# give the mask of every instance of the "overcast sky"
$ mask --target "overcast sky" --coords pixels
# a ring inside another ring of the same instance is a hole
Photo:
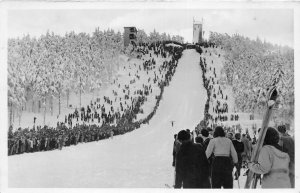
[[[167,10],[157,9],[152,10],[148,9],[144,10],[10,10],[8,13],[8,37],[21,37],[25,34],[29,34],[33,36],[39,36],[46,33],[47,30],[52,31],[57,34],[65,35],[65,33],[73,30],[78,33],[83,32],[92,33],[97,26],[101,29],[106,29],[111,28],[117,31],[123,32],[123,26],[135,26],[139,29],[143,29],[148,33],[154,29],[159,32],[165,32],[174,35],[180,35],[184,37],[185,41],[192,42],[192,31],[193,17],[197,20],[204,19],[204,26],[205,36],[207,36],[209,31],[213,31],[231,34],[238,33],[254,39],[258,36],[263,40],[264,39],[270,42],[285,45],[292,46],[294,41],[293,36],[294,27],[293,10],[289,9],[234,9],[226,10],[222,9],[214,10],[210,9],[200,10],[179,10],[171,9]]]

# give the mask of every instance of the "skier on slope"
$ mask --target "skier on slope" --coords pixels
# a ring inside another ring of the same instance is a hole
[[[288,154],[282,151],[282,147],[279,146],[279,134],[274,128],[270,127],[267,130],[262,149],[260,151],[257,163],[251,162],[248,163],[248,168],[253,172],[257,174],[263,174],[262,183],[262,188],[291,188],[291,184],[289,176],[289,165],[290,159]]]
[[[175,121],[171,121],[172,129],[174,125],[174,123]]]
[[[202,145],[193,143],[191,139],[190,133],[185,130],[183,130],[178,133],[178,140],[182,143],[180,148],[176,156],[176,164],[175,188],[210,188],[209,177],[209,172],[208,168],[209,168],[208,162],[206,158],[204,149],[203,149]]]

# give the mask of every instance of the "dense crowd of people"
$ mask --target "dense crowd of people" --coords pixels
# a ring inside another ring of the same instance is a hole
[[[250,135],[238,133],[226,132],[222,126],[215,127],[212,135],[212,129],[204,127],[198,135],[190,132],[189,130],[181,130],[178,134],[174,135],[173,156],[173,162],[172,164],[175,168],[175,188],[233,188],[233,180],[239,180],[241,173],[241,168],[247,169],[244,175],[250,170],[259,175],[264,175],[261,179],[261,188],[294,188],[294,174],[295,170],[294,165],[294,139],[286,133],[286,127],[283,125],[275,129],[271,127],[267,128],[262,148],[257,162],[250,162],[252,153],[256,145],[256,140],[251,140]],[[233,176],[234,167],[235,171]]]
[[[165,48],[163,43],[159,42],[157,43],[142,44],[134,48],[134,51],[141,55],[139,58],[143,59],[143,66],[134,64],[134,67],[128,66],[123,67],[132,69],[135,73],[129,74],[130,83],[124,84],[118,81],[118,79],[114,80],[114,88],[111,95],[103,96],[103,98],[97,98],[96,101],[91,101],[89,105],[80,108],[65,116],[65,122],[57,122],[57,127],[35,126],[31,129],[27,128],[24,129],[20,128],[14,132],[12,127],[9,128],[8,141],[8,155],[20,154],[28,152],[46,151],[56,149],[61,149],[65,146],[76,145],[80,143],[95,141],[126,133],[140,127],[140,124],[148,123],[155,113],[162,95],[165,86],[169,84],[175,72],[182,49],[177,49]],[[138,114],[143,112],[142,106],[149,96],[152,95],[153,88],[158,88],[160,92],[155,96],[156,102],[153,111],[144,118],[136,120]],[[142,71],[149,75],[146,83],[139,87],[134,83],[140,79]],[[162,65],[156,64],[154,56],[164,58]],[[157,67],[157,71],[154,70]]]
[[[208,65],[206,55],[212,56],[212,53],[206,49],[205,52],[199,47],[196,48],[197,52],[201,55],[199,64],[202,70],[202,74],[203,84],[207,92],[207,99],[205,107],[205,118],[206,124],[210,124],[211,127],[216,124],[228,121],[239,121],[239,115],[235,114],[229,114],[228,103],[228,96],[223,91],[219,82],[219,77],[217,76],[216,69],[213,65],[213,58]],[[206,45],[207,48],[215,47],[215,45]],[[214,53],[218,57],[220,57],[220,54]]]

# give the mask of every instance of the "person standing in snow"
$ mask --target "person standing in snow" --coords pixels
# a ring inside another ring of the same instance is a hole
[[[242,166],[242,154],[244,150],[244,144],[240,141],[241,135],[240,133],[236,133],[235,135],[235,139],[232,142],[234,146],[237,153],[238,159],[238,163],[236,168],[237,170],[235,174],[235,180],[237,180],[238,179],[240,175],[240,171]]]
[[[291,183],[291,187],[294,188],[295,178],[294,176],[295,172],[294,160],[295,154],[295,148],[294,139],[286,133],[286,129],[285,125],[280,125],[282,126],[278,126],[279,135],[280,137],[279,144],[282,148],[282,152],[284,149],[288,154],[290,158],[289,171],[289,175]]]
[[[245,133],[244,135],[243,133],[241,141],[244,145],[244,152],[242,153],[242,157],[244,165],[246,165],[246,163],[250,160],[251,152],[250,152],[251,150],[250,143]]]
[[[174,123],[175,121],[171,121],[172,129],[174,125]]]
[[[172,156],[173,154],[173,159],[172,166],[175,167],[176,153],[178,152],[180,145],[177,139],[177,134],[174,135],[173,151]]]
[[[248,163],[248,168],[253,172],[257,174],[263,174],[262,182],[261,184],[262,188],[291,188],[291,184],[289,176],[289,165],[290,159],[288,154],[282,151],[282,147],[278,144],[280,139],[279,134],[274,128],[270,127],[267,130],[262,149],[260,151],[257,163],[251,162]]]
[[[203,128],[201,131],[201,135],[203,140],[203,147],[205,151],[206,151],[206,150],[211,139],[209,136],[209,131],[207,129]],[[209,159],[208,158],[209,166],[209,173],[210,183],[211,181],[211,171],[212,163],[214,155],[211,155]]]
[[[175,188],[210,188],[209,175],[209,165],[205,155],[205,152],[202,146],[203,145],[192,143],[190,133],[185,130],[183,130],[178,133],[178,140],[182,143],[176,157],[175,172],[176,170],[175,183]]]
[[[210,140],[209,144],[206,150],[206,157],[209,159],[213,153],[214,154],[214,158],[212,164],[212,177],[211,175],[212,181],[212,188],[233,188],[233,177],[232,179],[233,164],[237,164],[238,163],[238,159],[236,151],[233,145],[231,140],[225,137],[225,133],[222,127],[218,125],[215,129],[214,134],[214,138]]]

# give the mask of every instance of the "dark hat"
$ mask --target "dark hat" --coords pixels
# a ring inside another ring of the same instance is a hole
[[[181,130],[178,134],[178,140],[183,141],[191,139],[190,138],[190,133],[185,130]]]

